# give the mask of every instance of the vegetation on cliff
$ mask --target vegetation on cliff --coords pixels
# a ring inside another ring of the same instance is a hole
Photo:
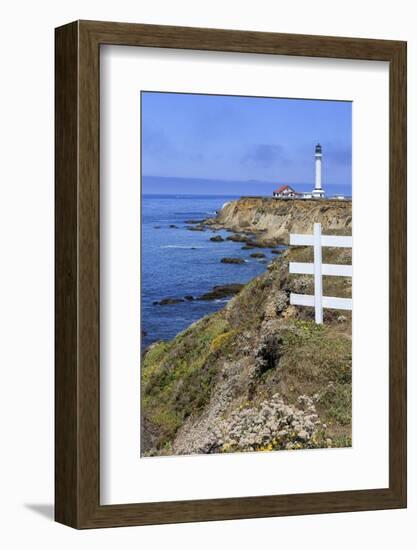
[[[196,322],[170,342],[156,342],[145,352],[142,363],[142,453],[147,455],[180,454],[349,446],[351,441],[351,313],[326,310],[324,325],[316,325],[312,308],[299,308],[289,305],[289,291],[308,293],[312,291],[312,277],[288,275],[288,261],[310,261],[312,247],[299,247],[286,251],[271,262],[266,272],[249,283],[221,310]],[[324,288],[328,294],[345,297],[351,296],[351,280],[339,277],[324,277]],[[324,261],[335,263],[351,263],[350,251],[342,249],[326,249]]]

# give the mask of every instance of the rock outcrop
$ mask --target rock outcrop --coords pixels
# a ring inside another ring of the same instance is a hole
[[[240,292],[245,285],[238,283],[230,283],[232,284],[219,285],[213,286],[212,290],[202,295],[197,299],[201,300],[206,301],[219,299],[231,296],[236,294]]]
[[[170,341],[154,343],[145,353],[142,364],[142,454],[149,456],[157,455],[254,451],[351,446],[351,313],[325,310],[324,325],[315,325],[313,309],[296,307],[289,303],[289,292],[311,292],[312,277],[292,275],[288,272],[288,261],[311,262],[311,247],[292,248],[273,258],[265,273],[252,280],[218,312],[201,319]],[[340,277],[326,277],[324,281],[324,294],[343,297],[351,297],[351,280]],[[322,260],[329,263],[351,263],[350,251],[342,249],[327,249]]]
[[[243,198],[226,203],[215,218],[208,219],[204,223],[212,227],[229,229],[239,234],[232,239],[246,241],[241,233],[256,234],[258,243],[270,246],[279,243],[287,244],[289,239],[289,232],[298,233],[307,233],[312,232],[314,222],[321,222],[323,231],[331,231],[331,234],[351,234],[352,216],[352,204],[350,200],[279,199],[256,197],[243,197]]]

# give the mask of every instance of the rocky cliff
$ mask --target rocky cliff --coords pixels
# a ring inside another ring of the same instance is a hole
[[[315,325],[313,308],[297,308],[289,304],[289,292],[311,293],[313,282],[310,276],[288,275],[288,261],[311,261],[311,247],[292,247],[269,264],[266,272],[249,283],[221,310],[196,322],[170,342],[156,342],[145,353],[142,364],[142,454],[147,455],[209,453],[351,446],[351,313],[325,310],[324,325]],[[240,230],[266,224],[266,219],[278,220],[298,215],[297,230],[309,230],[311,223],[303,213],[305,202],[294,204],[267,201],[258,216],[252,204],[263,204],[263,199],[243,199],[226,206],[219,217]],[[325,294],[345,297],[351,296],[351,280],[339,277],[324,277]],[[327,221],[343,229],[350,224],[347,204],[333,207]],[[324,249],[323,261],[333,263],[351,263],[350,249]],[[284,236],[282,228],[272,234]],[[327,208],[321,202],[312,208]]]
[[[352,202],[347,200],[319,200],[293,199],[289,200],[257,197],[244,197],[225,204],[216,217],[205,222],[215,228],[225,228],[237,232],[254,233],[259,236],[258,240],[267,245],[272,245],[280,243],[288,243],[289,237],[289,231],[296,233],[305,233],[312,232],[314,222],[321,222],[324,231],[331,231],[331,234],[351,234],[352,216]]]

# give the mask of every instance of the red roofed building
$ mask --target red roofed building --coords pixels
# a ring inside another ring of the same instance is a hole
[[[274,198],[295,198],[300,196],[301,194],[297,192],[288,185],[283,185],[275,190],[274,190],[272,194]]]

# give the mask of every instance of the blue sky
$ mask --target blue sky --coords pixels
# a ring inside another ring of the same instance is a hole
[[[277,183],[304,184],[314,182],[314,147],[319,141],[323,148],[323,184],[351,186],[351,103],[347,102],[185,94],[141,92],[142,130],[142,175],[153,176],[247,181],[252,180]]]

